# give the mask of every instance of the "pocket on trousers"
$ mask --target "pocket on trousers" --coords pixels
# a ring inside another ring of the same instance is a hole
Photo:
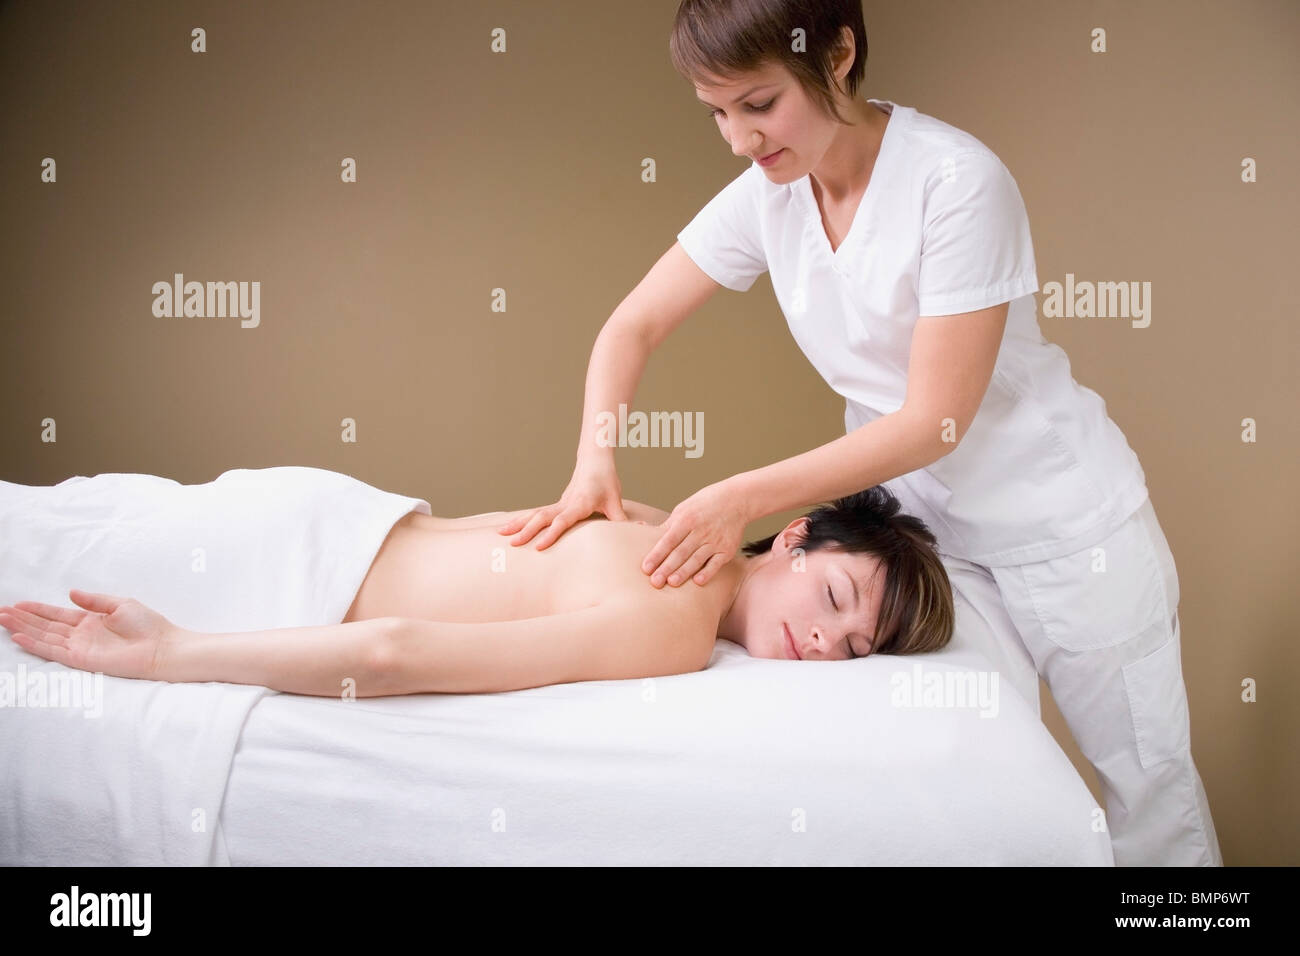
[[[1186,750],[1190,746],[1187,697],[1182,675],[1178,641],[1172,637],[1150,654],[1123,666],[1123,677],[1130,706],[1141,765],[1147,769]]]
[[[1147,530],[1138,520],[1130,520],[1095,546],[1058,558],[1021,566],[1023,588],[1044,634],[1055,645],[1071,653],[1117,646],[1168,623],[1170,614],[1166,600],[1161,564]]]

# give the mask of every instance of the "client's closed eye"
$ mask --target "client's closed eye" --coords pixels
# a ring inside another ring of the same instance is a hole
[[[858,659],[861,655],[856,654],[852,648],[851,638],[846,638],[845,644],[849,655],[849,659]],[[830,599],[833,608],[838,612],[838,606],[836,602],[832,591],[829,585],[827,587],[827,593]]]

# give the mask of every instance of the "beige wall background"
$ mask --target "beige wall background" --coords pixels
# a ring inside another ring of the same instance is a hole
[[[202,483],[231,468],[299,464],[344,471],[378,487],[427,498],[437,514],[455,515],[544,504],[559,498],[572,470],[589,351],[600,326],[700,208],[743,168],[669,62],[666,40],[677,0],[452,3],[11,2],[0,7],[0,177],[5,375],[0,376],[0,479],[47,485],[81,473],[142,472]],[[1041,3],[1037,0],[867,0],[869,51],[863,95],[907,104],[980,137],[1013,172],[1029,210],[1040,280],[1150,281],[1151,326],[1137,330],[1124,320],[1040,318],[1045,336],[1068,351],[1076,380],[1100,393],[1140,459],[1180,573],[1183,666],[1191,705],[1193,746],[1228,865],[1300,863],[1297,654],[1297,324],[1293,291],[1300,160],[1300,5],[1290,0]],[[634,407],[705,413],[705,455],[687,460],[680,449],[621,449],[618,460],[625,495],[669,509],[705,484],[800,453],[841,435],[843,404],[797,351],[765,276],[744,296],[723,290],[654,354]],[[188,280],[261,282],[260,326],[244,329],[236,319],[154,318],[152,285],[181,272]],[[1045,719],[1096,793],[1097,785],[1045,691]],[[773,533],[803,509],[754,523],[752,536]],[[343,158],[356,158],[358,182],[339,181]],[[57,183],[40,181],[45,157],[57,160]],[[190,52],[193,28],[206,30],[206,53]],[[1093,30],[1106,30],[1107,53],[1090,52]],[[342,442],[342,419],[356,419],[357,442]],[[506,53],[490,51],[492,29],[506,31]],[[1257,442],[1242,442],[1242,419],[1257,421]],[[1258,163],[1258,182],[1241,181],[1246,157]],[[42,441],[43,419],[57,421],[57,443]],[[654,158],[658,180],[641,181],[643,158]],[[506,290],[506,311],[492,311],[493,289]],[[1257,703],[1242,701],[1246,679],[1257,681]]]

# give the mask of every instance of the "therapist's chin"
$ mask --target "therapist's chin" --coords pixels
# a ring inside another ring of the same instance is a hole
[[[785,185],[793,182],[800,178],[803,174],[796,170],[792,173],[788,168],[783,168],[782,164],[778,164],[777,166],[769,168],[759,167],[761,172],[766,176],[773,185]]]

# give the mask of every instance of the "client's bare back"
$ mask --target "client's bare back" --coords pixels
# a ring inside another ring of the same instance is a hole
[[[516,547],[496,531],[513,513],[499,512],[460,518],[442,518],[410,513],[391,529],[343,622],[391,616],[450,622],[485,622],[527,619],[579,610],[613,599],[643,599],[649,613],[659,604],[693,604],[716,622],[723,614],[727,591],[720,577],[701,587],[691,582],[680,588],[653,589],[639,564],[663,532],[656,524],[608,520],[598,516],[576,523],[543,552],[530,545]],[[627,512],[659,520],[664,513],[641,505]]]

